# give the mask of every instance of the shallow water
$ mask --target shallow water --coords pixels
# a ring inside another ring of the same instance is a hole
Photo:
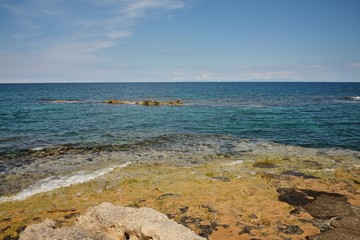
[[[270,161],[300,162],[289,170],[303,169],[310,171],[333,171],[340,166],[356,170],[360,168],[360,152],[352,150],[331,148],[306,148],[298,146],[285,145],[263,140],[242,139],[223,135],[205,135],[173,134],[151,138],[135,144],[113,145],[90,148],[86,148],[70,146],[62,146],[29,151],[13,159],[2,160],[2,166],[0,195],[7,196],[19,193],[12,197],[0,198],[0,201],[19,200],[37,193],[54,189],[76,183],[81,183],[103,175],[117,168],[132,164],[164,164],[177,167],[189,167],[214,162],[223,162],[230,166],[245,163],[251,163],[262,160],[266,162]],[[244,168],[244,173],[251,174],[252,170]],[[303,166],[304,160],[309,168]]]
[[[7,195],[22,191],[39,181],[69,178],[75,175],[88,174],[129,162],[161,162],[178,166],[185,166],[215,161],[227,156],[236,161],[252,161],[253,154],[267,156],[275,153],[287,157],[337,159],[342,158],[346,162],[353,164],[359,162],[360,138],[360,102],[356,97],[360,96],[360,83],[114,83],[98,84],[26,84],[0,85],[0,174],[1,185],[0,195]],[[102,103],[108,99],[117,99],[135,101],[150,99],[169,101],[180,99],[184,101],[184,106],[161,106],[153,107],[137,105],[113,105]]]

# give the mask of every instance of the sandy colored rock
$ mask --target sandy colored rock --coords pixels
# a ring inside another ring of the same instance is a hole
[[[164,240],[168,239],[177,240],[199,240],[204,239],[196,234],[191,230],[179,224],[172,220],[169,220],[167,216],[150,208],[138,208],[140,209],[126,207],[116,206],[110,203],[103,203],[95,207],[91,208],[83,215],[79,217],[73,226],[61,228],[57,226],[56,222],[48,219],[42,223],[28,226],[20,236],[20,239],[25,240],[56,239],[89,239],[116,240],[120,239],[143,240]]]

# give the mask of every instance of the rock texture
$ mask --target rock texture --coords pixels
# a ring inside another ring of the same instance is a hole
[[[146,100],[137,102],[127,101],[121,100],[112,99],[104,101],[104,103],[111,104],[129,104],[127,105],[135,104],[148,106],[152,106],[169,105],[174,105],[176,106],[183,105],[183,101],[182,100],[178,100],[174,101],[164,102],[156,100]]]
[[[29,226],[20,234],[20,239],[25,240],[58,239],[88,239],[111,240],[170,240],[197,240],[206,239],[197,235],[189,229],[179,224],[172,220],[169,220],[167,216],[150,208],[132,208],[117,206],[110,203],[103,203],[95,207],[91,208],[83,215],[79,217],[74,225],[70,227],[62,228],[58,227],[56,221],[48,220],[42,223]]]

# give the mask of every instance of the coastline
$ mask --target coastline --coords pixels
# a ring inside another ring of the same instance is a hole
[[[319,234],[321,230],[326,234],[332,231],[340,231],[342,227],[334,228],[329,224],[331,220],[342,219],[357,216],[360,206],[359,183],[360,168],[356,154],[351,156],[345,152],[337,153],[320,154],[322,150],[272,144],[265,152],[260,143],[249,152],[228,154],[213,154],[220,149],[209,152],[202,145],[193,147],[198,150],[202,147],[203,155],[193,156],[193,151],[183,157],[193,160],[199,158],[196,164],[181,164],[177,162],[160,161],[156,156],[156,161],[138,161],[123,167],[115,167],[113,171],[89,181],[59,188],[52,191],[37,194],[21,201],[10,201],[0,203],[1,214],[0,227],[1,238],[15,238],[28,225],[41,222],[48,218],[55,220],[61,226],[71,225],[79,214],[91,207],[107,201],[118,205],[136,207],[149,207],[166,214],[173,220],[190,228],[200,235],[209,239],[286,239],[304,239],[308,236]],[[317,208],[324,212],[329,212],[328,216],[319,216],[312,208]],[[182,146],[175,150],[183,149],[184,153],[188,150]],[[343,206],[344,210],[339,212],[337,206]],[[175,158],[171,154],[163,158]],[[240,144],[244,150],[244,143]],[[207,148],[214,149],[213,145]],[[163,146],[167,152],[167,146]]]

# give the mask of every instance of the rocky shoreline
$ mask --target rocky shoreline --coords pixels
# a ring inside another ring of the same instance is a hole
[[[237,155],[222,155],[212,156],[213,161],[195,165],[178,166],[170,165],[165,162],[134,163],[122,168],[116,168],[111,172],[103,176],[84,183],[71,185],[48,192],[37,194],[22,201],[12,201],[0,203],[0,239],[17,239],[27,226],[42,222],[46,219],[52,219],[58,227],[72,226],[78,217],[92,207],[107,201],[116,205],[138,208],[148,207],[165,214],[172,220],[189,228],[202,237],[213,240],[230,239],[312,239],[355,239],[360,235],[359,214],[360,210],[359,165],[356,161],[352,163],[347,156],[334,156],[330,158],[318,155],[306,158],[277,152],[271,155],[255,154],[248,157],[254,161],[240,161]]]

